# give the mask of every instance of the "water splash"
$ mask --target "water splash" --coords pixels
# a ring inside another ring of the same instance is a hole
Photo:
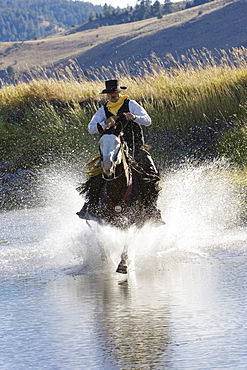
[[[108,226],[98,227],[93,221],[90,228],[87,223],[76,216],[76,212],[82,207],[83,200],[78,194],[75,189],[78,184],[78,174],[71,169],[54,168],[44,173],[39,195],[45,200],[43,207],[30,210],[11,212],[2,215],[1,252],[3,270],[21,273],[27,273],[31,271],[68,271],[72,273],[96,273],[104,271],[114,272],[125,244],[129,247],[130,269],[143,270],[161,268],[168,261],[187,261],[192,259],[196,261],[206,257],[210,254],[229,250],[246,253],[247,229],[239,224],[240,216],[244,206],[244,196],[232,181],[229,169],[225,164],[216,162],[197,166],[187,164],[164,175],[162,179],[162,189],[158,205],[166,222],[166,226],[154,227],[151,223],[138,230],[134,226],[127,231],[122,231]],[[107,257],[107,261],[102,261],[99,241]]]
[[[59,188],[59,194],[54,198],[54,191],[50,191],[55,202],[51,208],[57,208],[57,212],[70,231],[66,236],[66,252],[70,244],[70,251],[78,256],[81,256],[85,267],[95,269],[100,267],[100,250],[96,241],[100,241],[109,260],[108,268],[113,271],[119,262],[121,253],[125,244],[129,246],[129,257],[132,268],[143,269],[152,268],[158,263],[170,259],[206,258],[208,253],[218,249],[223,250],[233,245],[244,243],[247,235],[244,227],[240,229],[239,224],[240,217],[243,207],[245,195],[241,193],[232,180],[231,172],[227,164],[220,162],[211,163],[196,166],[188,163],[164,175],[162,179],[162,189],[159,200],[159,204],[166,226],[154,227],[151,223],[147,224],[141,229],[131,228],[127,231],[122,231],[109,226],[98,227],[92,222],[93,230],[89,229],[85,221],[75,219],[75,212],[80,209],[83,202],[75,191],[75,176],[63,174],[52,178],[53,188],[56,182],[64,185],[64,190],[56,185],[55,189]],[[64,245],[63,240],[59,245]]]

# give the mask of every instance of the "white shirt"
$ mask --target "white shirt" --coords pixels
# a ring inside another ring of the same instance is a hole
[[[151,119],[143,107],[140,106],[137,102],[133,100],[129,100],[129,111],[136,116],[135,122],[139,124],[144,126],[148,126],[151,125]],[[89,133],[92,134],[98,133],[97,124],[99,123],[102,127],[104,130],[106,127],[105,122],[106,116],[104,106],[101,106],[96,112],[89,123],[88,128]]]

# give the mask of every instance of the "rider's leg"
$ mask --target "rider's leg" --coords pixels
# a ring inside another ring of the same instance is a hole
[[[158,183],[160,179],[159,173],[155,166],[155,165],[149,153],[145,150],[141,150],[135,157],[135,159],[138,164],[139,170],[140,170],[143,182],[143,192],[144,196],[143,200],[143,204],[149,216],[159,221],[162,221],[161,214],[160,210],[157,207],[157,203],[159,192],[159,185]]]
[[[141,149],[135,154],[134,158],[140,167],[144,177],[145,179],[145,177],[151,180],[156,181],[158,182],[160,179],[159,173],[155,165],[149,152],[146,151]]]

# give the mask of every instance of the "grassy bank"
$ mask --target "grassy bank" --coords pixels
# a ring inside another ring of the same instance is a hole
[[[152,118],[153,124],[146,132],[149,142],[153,147],[153,151],[160,163],[165,166],[174,160],[180,160],[186,156],[198,159],[221,157],[226,157],[234,163],[245,166],[247,162],[247,50],[242,48],[233,50],[228,54],[221,52],[217,60],[206,50],[191,53],[187,56],[181,56],[180,64],[170,55],[164,62],[154,56],[148,60],[139,64],[140,72],[138,76],[132,77],[121,64],[116,70],[95,71],[92,81],[82,77],[79,82],[67,71],[65,80],[60,80],[45,78],[32,80],[28,83],[19,82],[18,84],[4,87],[0,90],[0,159],[11,161],[15,166],[30,167],[44,163],[55,157],[86,158],[97,150],[97,139],[90,136],[87,131],[88,122],[104,97],[99,93],[104,86],[102,74],[120,77],[122,85],[128,86],[128,93],[130,97],[140,102],[147,110]]]

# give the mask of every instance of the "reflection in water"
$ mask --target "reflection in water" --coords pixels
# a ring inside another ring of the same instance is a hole
[[[97,313],[96,318],[97,321],[107,334],[104,351],[108,355],[114,356],[115,363],[123,368],[127,368],[137,366],[156,366],[169,360],[169,351],[166,350],[166,345],[170,342],[169,333],[170,329],[169,320],[169,309],[165,299],[161,301],[161,295],[157,295],[157,292],[152,288],[152,284],[147,287],[146,282],[142,281],[145,285],[144,287],[133,287],[131,279],[118,286],[118,289],[112,289],[106,286],[105,292],[112,292],[104,295],[102,301],[103,304],[102,311]]]
[[[1,264],[0,279],[1,289],[0,312],[1,325],[0,346],[0,367],[4,369],[91,369],[109,370],[128,369],[190,369],[245,368],[247,361],[247,317],[246,312],[247,296],[246,292],[247,232],[245,226],[238,226],[239,212],[242,208],[242,195],[238,193],[225,172],[216,165],[180,169],[166,176],[160,201],[160,206],[166,223],[165,227],[155,228],[148,224],[141,230],[132,229],[126,232],[104,227],[90,229],[85,222],[75,216],[80,201],[70,177],[52,175],[45,190],[49,206],[42,208],[0,214],[0,250]],[[125,242],[129,245],[130,271],[127,277],[114,273]],[[101,261],[97,238],[103,243],[108,258],[106,262]]]
[[[247,303],[245,282],[247,275],[246,269],[232,268],[232,262],[223,263],[220,256],[219,260],[205,259],[195,262],[169,262],[163,271],[143,273],[133,271],[125,281],[121,281],[114,275],[92,275],[66,276],[47,285],[49,299],[54,296],[54,301],[51,305],[61,319],[63,336],[67,333],[75,346],[79,346],[78,337],[83,342],[82,351],[86,358],[89,354],[99,360],[103,369],[140,369],[151,368],[158,369],[167,368],[182,369],[217,368],[224,365],[243,365],[246,360],[246,353],[238,357],[239,350],[247,349],[246,338],[247,322],[245,308]],[[227,348],[228,356],[224,356]]]
[[[83,276],[76,278],[76,283],[69,280],[63,293],[67,292],[70,297],[60,297],[66,302],[70,302],[71,307],[77,308],[79,314],[78,323],[78,331],[81,322],[87,321],[90,332],[90,336],[94,335],[94,340],[90,344],[97,348],[98,356],[101,358],[102,368],[107,368],[107,364],[111,363],[112,368],[143,368],[151,366],[157,366],[171,360],[169,345],[171,341],[170,335],[169,310],[169,306],[159,287],[156,280],[149,280],[152,286],[147,287],[147,281],[141,279],[140,283],[145,285],[138,287],[136,285],[135,276],[130,277],[129,279],[119,284],[113,277],[91,277]],[[65,303],[57,300],[57,295],[52,291],[58,287],[56,283],[50,287],[49,295],[55,297],[58,305],[57,311],[64,311]],[[70,288],[76,284],[76,291]]]

